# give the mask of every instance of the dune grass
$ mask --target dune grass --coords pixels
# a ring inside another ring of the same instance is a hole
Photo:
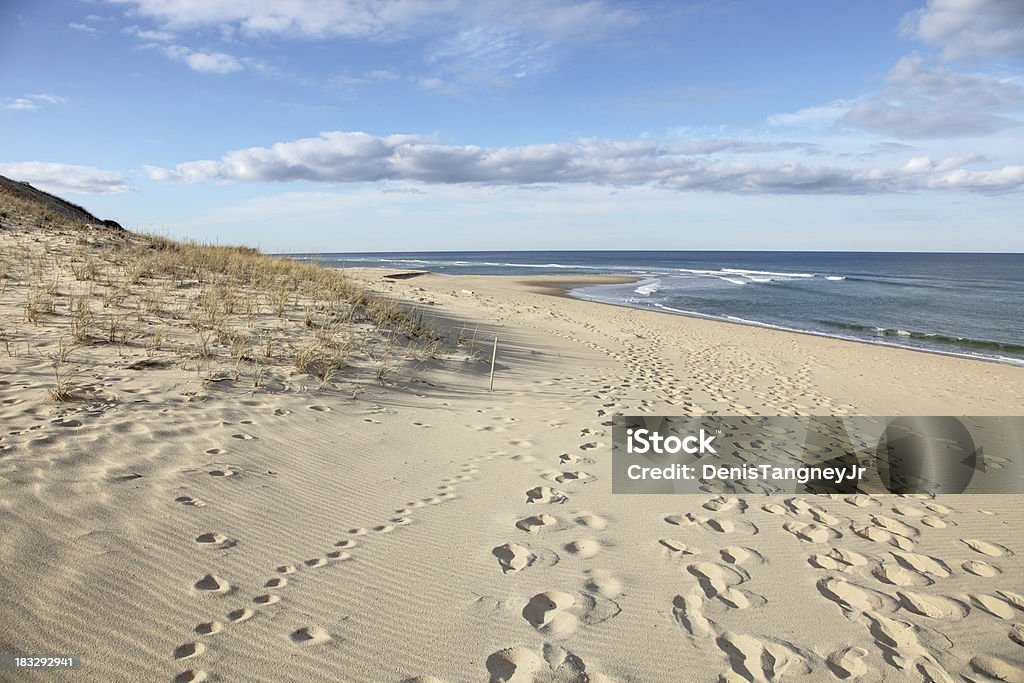
[[[420,311],[367,290],[338,270],[292,259],[271,257],[249,247],[209,245],[74,223],[18,197],[0,192],[0,303],[22,315],[0,319],[0,340],[9,360],[47,359],[54,372],[51,398],[65,401],[77,396],[72,380],[76,364],[87,365],[90,357],[112,349],[135,368],[179,366],[204,384],[225,381],[254,390],[274,390],[305,376],[320,390],[336,389],[344,383],[368,379],[385,383],[401,365],[442,357],[446,342],[444,332],[426,321]]]

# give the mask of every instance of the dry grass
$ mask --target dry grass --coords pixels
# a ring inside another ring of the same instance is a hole
[[[22,312],[20,324],[5,319],[0,335],[7,357],[28,363],[33,355],[22,352],[37,347],[51,362],[54,400],[70,400],[76,393],[71,383],[70,348],[81,365],[88,366],[91,357],[114,351],[138,367],[182,368],[194,374],[204,383],[227,380],[250,390],[272,390],[294,381],[293,375],[308,376],[317,388],[325,391],[363,380],[387,381],[405,362],[440,358],[444,352],[443,334],[426,322],[421,312],[368,291],[346,277],[345,272],[291,259],[270,257],[248,247],[216,246],[74,224],[21,198],[0,192],[0,304]]]

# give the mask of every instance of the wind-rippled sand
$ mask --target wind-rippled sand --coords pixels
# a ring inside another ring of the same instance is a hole
[[[215,384],[190,395],[192,378],[176,368],[133,371],[115,349],[84,378],[100,389],[94,400],[55,403],[47,399],[43,380],[4,372],[0,381],[0,610],[0,646],[28,653],[74,652],[83,658],[73,680],[364,681],[965,681],[1024,680],[1024,524],[1019,496],[614,496],[610,494],[611,418],[616,414],[1015,414],[1024,406],[1024,369],[591,304],[540,293],[514,279],[419,277],[390,284],[368,271],[357,276],[444,319],[474,359],[455,356],[395,372],[384,385],[366,381],[352,396],[299,385],[275,392]],[[490,343],[500,337],[494,393],[486,391]],[[18,680],[56,680],[50,673],[19,674]]]

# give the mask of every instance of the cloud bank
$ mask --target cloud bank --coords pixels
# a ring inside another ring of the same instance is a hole
[[[146,166],[150,179],[191,183],[209,181],[352,183],[395,181],[448,185],[533,186],[548,184],[588,184],[612,186],[651,186],[680,191],[696,190],[744,194],[863,194],[905,192],[939,189],[995,194],[1024,188],[1024,166],[978,169],[966,168],[984,161],[976,156],[937,160],[926,157],[914,158],[897,167],[860,167],[782,162],[759,163],[750,161],[747,155],[767,151],[790,151],[794,146],[721,140],[668,143],[650,140],[615,141],[590,138],[568,143],[489,148],[439,144],[429,136],[407,135],[374,136],[361,132],[331,131],[315,137],[231,151],[216,160],[187,161],[170,168]]]
[[[991,57],[1024,57],[1024,3],[1019,0],[930,0],[925,7],[909,14],[903,20],[902,29],[905,34],[941,48],[946,59],[971,59]]]
[[[338,37],[392,40],[409,31],[428,30],[433,26],[460,21],[475,24],[502,25],[559,37],[588,36],[635,21],[635,13],[601,0],[495,0],[481,3],[467,0],[289,0],[278,2],[253,0],[107,0],[107,2],[128,7],[132,13],[157,22],[170,29],[213,27],[228,27],[250,36],[273,35],[316,39]]]
[[[887,74],[885,87],[869,99],[853,106],[840,120],[846,126],[909,139],[948,138],[987,135],[1021,125],[1021,121],[1007,114],[1024,106],[1024,87],[1015,82],[1001,80],[982,75],[956,72],[944,66],[929,65],[920,55],[910,55],[900,59]]]
[[[0,163],[0,174],[18,181],[26,181],[43,190],[57,194],[65,193],[82,194],[114,194],[126,192],[130,189],[124,177],[118,173],[89,166],[36,161]]]

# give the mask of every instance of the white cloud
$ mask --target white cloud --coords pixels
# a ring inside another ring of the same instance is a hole
[[[76,22],[70,22],[68,25],[69,28],[73,30],[90,34],[97,34],[99,31],[94,27],[84,24]]]
[[[123,33],[136,37],[142,40],[157,42],[169,42],[175,39],[175,34],[169,31],[149,30],[145,30],[136,25],[132,25],[122,29]]]
[[[462,94],[461,88],[456,84],[437,77],[423,77],[415,79],[415,83],[418,88],[425,91],[450,96],[457,96]]]
[[[361,76],[354,76],[347,73],[342,73],[332,77],[327,80],[327,84],[332,87],[341,88],[353,88],[357,86],[378,82],[388,82],[397,80],[401,77],[392,71],[385,69],[375,69],[364,72]]]
[[[190,68],[201,73],[226,74],[239,71],[243,68],[242,63],[235,57],[225,53],[196,50],[180,45],[151,45],[158,48],[171,59],[183,62]]]
[[[0,174],[19,181],[26,181],[43,190],[57,194],[67,193],[80,194],[114,194],[126,192],[130,190],[125,179],[121,174],[88,166],[48,162],[31,161],[27,162],[0,162]]]
[[[17,98],[10,98],[3,100],[3,109],[29,111],[39,110],[43,105],[52,104],[62,104],[66,102],[65,98],[44,93],[30,93]]]
[[[407,181],[428,184],[527,187],[542,184],[585,184],[619,186],[652,186],[683,191],[700,190],[746,194],[865,194],[940,189],[995,193],[1024,188],[1024,166],[971,170],[963,167],[982,161],[977,157],[941,160],[913,160],[904,166],[870,167],[801,164],[781,161],[751,164],[741,156],[749,151],[763,151],[757,144],[746,150],[741,143],[718,148],[732,156],[715,157],[715,147],[696,142],[666,143],[650,140],[623,141],[583,139],[570,143],[491,148],[439,144],[430,137],[411,135],[373,136],[365,133],[334,131],[315,137],[228,152],[221,159],[184,162],[171,169],[147,166],[146,171],[152,179],[191,182],[222,180],[269,182],[306,181],[328,183]]]
[[[515,80],[547,71],[552,66],[554,59],[552,44],[546,41],[537,39],[521,31],[511,29],[485,26],[474,26],[459,33],[434,48],[427,59],[451,80],[474,85],[493,86],[505,85]]]
[[[853,103],[847,100],[835,100],[824,105],[804,108],[793,112],[776,114],[768,117],[768,122],[773,125],[780,126],[809,127],[832,126],[852,109]]]
[[[499,24],[559,37],[587,37],[639,21],[636,13],[599,0],[493,0],[483,3],[465,0],[293,0],[274,2],[259,0],[106,0],[111,3],[127,6],[133,14],[150,19],[168,27],[234,27],[241,32],[252,35],[282,35],[316,38],[338,37],[391,39],[409,30],[428,30],[433,26],[459,24]]]
[[[25,112],[33,112],[39,109],[39,103],[32,100],[27,97],[16,97],[13,99],[4,100],[3,108],[6,110],[19,110]]]
[[[1015,82],[1000,80],[983,75],[957,72],[943,66],[929,66],[919,55],[910,55],[900,59],[887,74],[885,87],[871,98],[853,106],[841,119],[841,123],[848,126],[908,139],[947,138],[986,135],[1021,125],[1021,120],[1009,115],[1024,103],[1024,88]]]
[[[993,57],[1024,57],[1024,3],[1019,0],[929,0],[926,6],[905,16],[902,23],[903,33],[942,48],[947,59],[963,59]]]

